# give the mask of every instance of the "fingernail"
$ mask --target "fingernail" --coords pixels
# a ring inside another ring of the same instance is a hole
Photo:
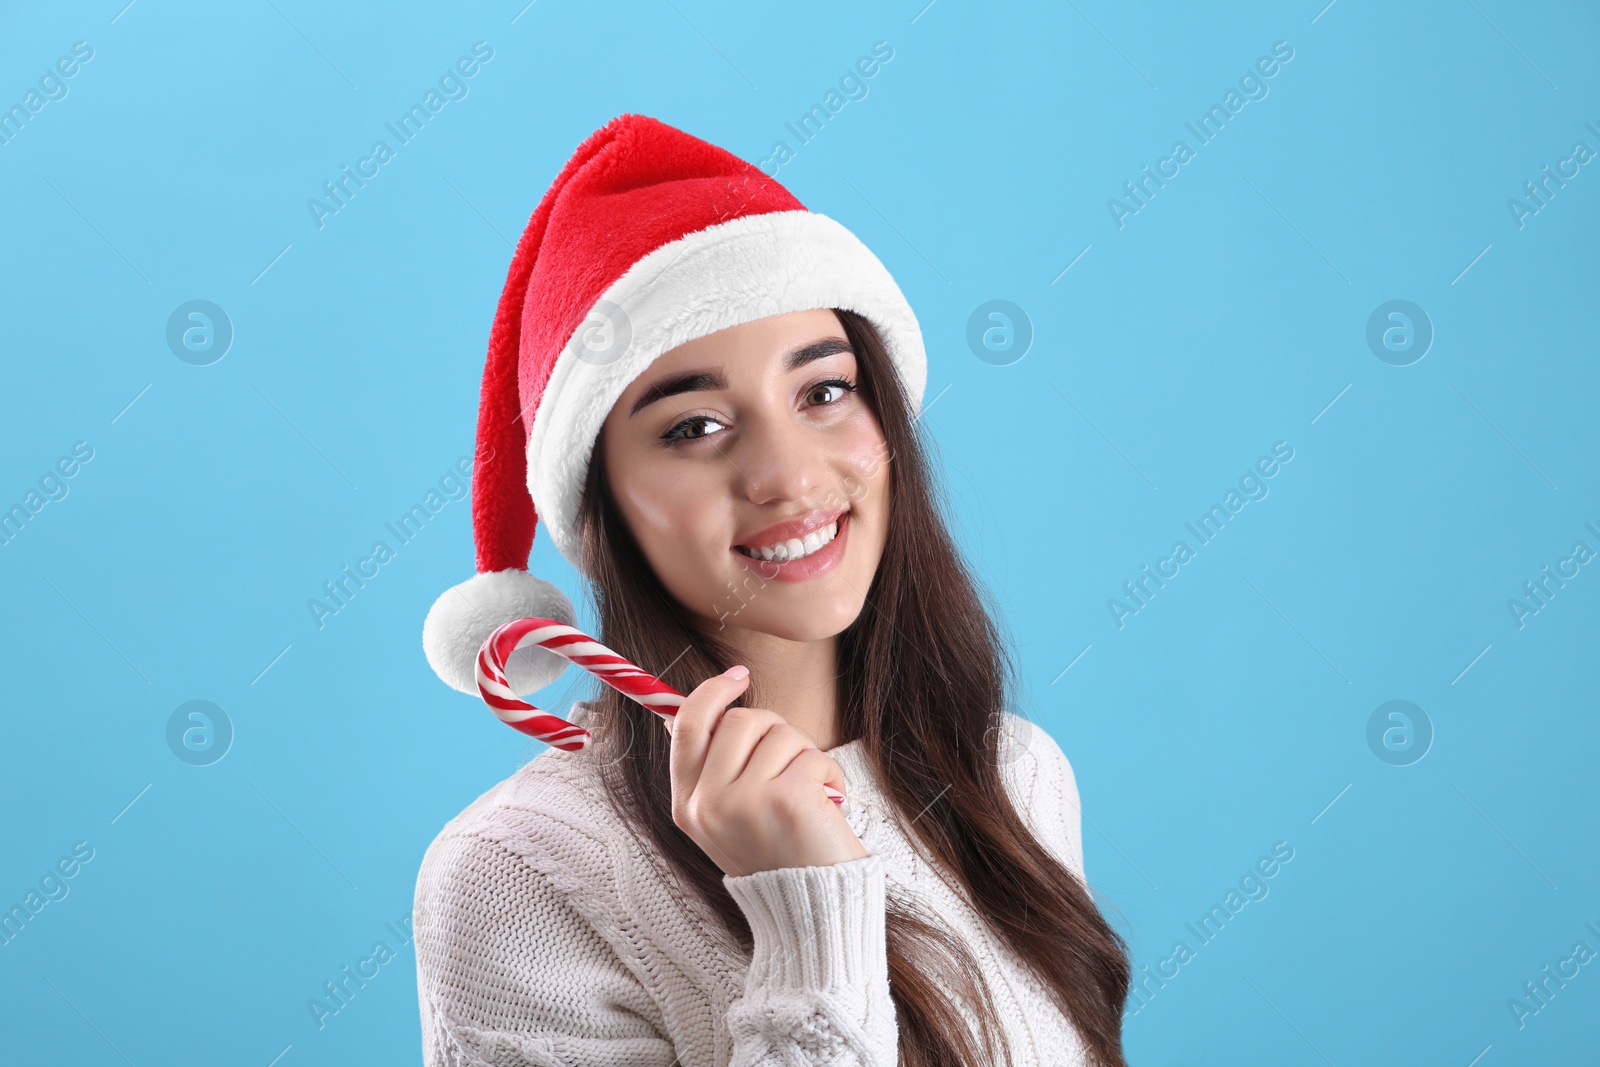
[[[749,675],[749,671],[747,667],[743,665],[737,665],[724,672],[724,675],[736,679],[743,679]]]

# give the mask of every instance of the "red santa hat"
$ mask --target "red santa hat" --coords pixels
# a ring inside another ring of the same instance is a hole
[[[783,185],[727,151],[647,116],[623,113],[584,140],[540,200],[517,244],[493,322],[482,382],[471,492],[477,575],[439,596],[424,621],[422,644],[438,677],[460,691],[476,696],[475,661],[482,643],[495,628],[512,619],[535,616],[576,624],[571,603],[559,588],[526,570],[537,523],[541,518],[558,551],[582,572],[575,520],[590,457],[604,420],[624,390],[663,352],[719,330],[777,314],[834,307],[855,311],[873,323],[882,337],[914,412],[919,411],[926,381],[926,358],[917,319],[891,274],[866,246],[838,221],[806,209]],[[514,653],[506,674],[513,690],[523,696],[556,680],[569,661],[531,646]]]

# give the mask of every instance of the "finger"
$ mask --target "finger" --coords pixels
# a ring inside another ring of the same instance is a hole
[[[765,785],[781,775],[798,755],[808,749],[818,747],[805,733],[787,722],[781,722],[771,727],[760,737],[742,772],[738,777],[739,782]]]
[[[722,674],[706,679],[689,694],[676,713],[671,731],[670,774],[675,785],[681,784],[684,797],[693,791],[701,775],[713,729],[730,703],[748,687],[748,676],[737,678]]]
[[[753,751],[767,731],[786,723],[782,716],[772,710],[751,708],[729,708],[723,713],[715,727],[700,775],[701,781],[716,788],[725,789],[743,774]]]
[[[780,779],[794,776],[809,783],[820,784],[844,793],[847,785],[842,769],[837,761],[820,749],[811,748],[800,752],[780,775]]]
[[[740,665],[728,670],[746,672],[738,677],[726,672],[705,679],[691,691],[669,719],[674,735],[685,734],[709,738],[716,721],[729,704],[748,688],[748,670]]]

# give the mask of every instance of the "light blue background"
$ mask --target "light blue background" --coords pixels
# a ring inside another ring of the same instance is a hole
[[[95,455],[1,552],[6,763],[0,905],[16,904],[77,840],[95,855],[0,954],[0,1002],[18,1062],[302,1065],[418,1062],[414,954],[385,926],[408,915],[421,852],[447,819],[539,750],[433,676],[420,650],[420,622],[436,595],[472,573],[469,504],[453,500],[321,630],[305,605],[471,450],[486,336],[514,241],[548,183],[584,136],[624,110],[653,115],[756,161],[879,40],[895,55],[777,175],[806,205],[843,221],[886,261],[921,318],[930,359],[925,425],[942,458],[958,537],[1002,606],[1029,683],[1027,708],[1073,759],[1083,796],[1088,875],[1140,967],[1156,964],[1276,841],[1295,857],[1126,1024],[1130,1061],[1141,1064],[1548,1064],[1592,1059],[1600,1030],[1600,963],[1589,963],[1520,1029],[1507,1002],[1582,941],[1600,952],[1596,799],[1599,566],[1587,566],[1519,629],[1506,602],[1581,540],[1600,550],[1596,347],[1600,163],[1590,163],[1519,229],[1506,203],[1581,140],[1600,150],[1599,17],[1588,4],[1212,5],[832,5],[756,11],[683,0],[606,8],[550,2],[334,7],[284,0],[215,5],[112,2],[8,8],[0,38],[0,104],[13,104],[79,39],[95,56],[1,151],[4,435],[0,504],[15,504],[80,439]],[[321,230],[305,205],[479,39],[494,59]],[[1121,630],[1106,605],[1279,440],[1295,458]],[[193,298],[222,305],[237,334],[219,363],[193,367],[166,347],[168,315]],[[194,768],[168,751],[167,718],[195,698],[221,705],[237,733],[221,762]],[[1392,298],[1420,304],[1437,334],[1419,363],[1392,367],[1366,346],[1367,317]],[[1367,747],[1368,716],[1393,698],[1424,708],[1436,736],[1421,762],[1392,767]],[[1021,361],[996,367],[967,347],[968,316],[991,298],[1021,305],[1036,335]],[[1281,40],[1295,54],[1214,141],[1199,148],[1185,129]],[[382,939],[400,954],[320,1030],[306,1002]],[[1196,156],[1119,230],[1106,202],[1182,137]],[[541,535],[530,567],[581,598],[574,573]],[[545,697],[588,689],[575,670]]]

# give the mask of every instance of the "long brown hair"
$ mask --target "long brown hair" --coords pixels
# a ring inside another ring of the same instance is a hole
[[[900,823],[994,933],[1030,968],[1080,1034],[1092,1064],[1122,1067],[1121,1018],[1131,979],[1125,944],[1100,914],[1082,883],[1037,841],[1014,808],[1003,782],[1000,752],[1007,694],[1016,687],[1015,670],[979,586],[965,567],[937,504],[921,441],[882,340],[869,321],[849,311],[834,309],[858,358],[858,387],[875,412],[887,443],[891,513],[884,551],[860,616],[840,635],[838,694],[843,737],[864,740],[864,753]],[[696,625],[655,576],[614,503],[598,445],[590,462],[578,520],[584,569],[591,580],[600,639],[684,693],[738,661],[733,648]],[[999,1062],[997,1042],[1013,1062],[984,976],[960,937],[891,892],[886,913],[887,960],[903,1067],[941,1067]],[[648,711],[607,687],[597,686],[588,723],[609,801],[639,836],[652,842],[671,870],[747,952],[754,946],[750,927],[722,882],[723,872],[672,819],[669,734]],[[953,990],[980,1023],[981,1050],[944,991]],[[764,706],[755,680],[737,703]]]

